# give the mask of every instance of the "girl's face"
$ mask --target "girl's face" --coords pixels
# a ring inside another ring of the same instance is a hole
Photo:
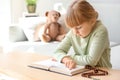
[[[75,34],[83,38],[89,35],[92,30],[93,30],[94,24],[93,22],[89,21],[90,22],[85,22],[80,25],[73,28],[72,29]]]

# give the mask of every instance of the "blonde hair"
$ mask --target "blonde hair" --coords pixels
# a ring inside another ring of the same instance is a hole
[[[85,0],[75,0],[69,7],[67,11],[67,13],[65,19],[66,25],[68,25],[68,27],[72,28],[76,26],[78,26],[84,22],[89,21],[94,18],[97,18],[98,17],[98,13],[96,12],[92,6],[93,5],[91,5]]]

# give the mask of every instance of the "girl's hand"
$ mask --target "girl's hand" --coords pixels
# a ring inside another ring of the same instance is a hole
[[[63,62],[66,66],[67,67],[70,69],[72,69],[76,67],[76,63],[71,57],[67,56],[62,59],[62,64]]]

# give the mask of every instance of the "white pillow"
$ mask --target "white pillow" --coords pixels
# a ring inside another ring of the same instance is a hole
[[[27,38],[24,33],[22,29],[20,29],[22,28],[17,25],[13,25],[9,27],[9,39],[12,43],[13,42],[26,41],[27,39]]]
[[[46,17],[29,17],[25,18],[21,18],[19,24],[22,28],[25,34],[29,41],[34,41],[34,30],[35,28],[38,24],[46,22]]]
[[[69,28],[66,26],[64,16],[65,18],[65,15],[61,15],[61,16],[58,22],[62,25],[67,32],[69,31]]]
[[[119,43],[114,42],[110,41],[110,47],[114,47],[120,45]]]

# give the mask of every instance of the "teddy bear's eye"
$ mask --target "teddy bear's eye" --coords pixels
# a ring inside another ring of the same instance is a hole
[[[57,14],[53,14],[53,16],[60,16]]]

